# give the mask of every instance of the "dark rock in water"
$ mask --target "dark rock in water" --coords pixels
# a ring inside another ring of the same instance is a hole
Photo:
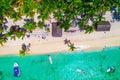
[[[0,76],[4,75],[3,74],[1,70],[0,72]]]
[[[120,80],[117,76],[116,80]]]
[[[104,54],[102,58],[103,58],[103,61],[106,57]]]
[[[103,68],[100,68],[100,72],[103,73],[104,72]]]
[[[4,72],[0,71],[0,80],[4,80],[3,77],[4,79],[3,73]]]
[[[43,58],[42,60],[41,58],[40,62],[44,62]]]

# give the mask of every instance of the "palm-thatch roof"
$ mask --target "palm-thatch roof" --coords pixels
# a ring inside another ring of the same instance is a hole
[[[58,22],[53,22],[52,25],[52,36],[55,37],[61,37],[62,35],[62,29],[60,27],[60,23]]]
[[[109,22],[107,21],[101,21],[103,22],[98,22],[96,25],[96,30],[99,31],[110,31],[111,26]]]

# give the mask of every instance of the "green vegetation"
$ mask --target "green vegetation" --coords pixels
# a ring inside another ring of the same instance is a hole
[[[70,49],[68,50],[73,51],[75,50],[75,48],[74,44],[69,44],[71,45],[68,45]]]
[[[30,21],[25,23],[24,28],[28,30],[30,32],[32,32],[36,27],[36,22],[35,24],[34,20],[32,20]]]
[[[60,23],[60,27],[64,29],[64,31],[68,31],[68,30],[71,26],[71,25],[75,23],[77,25],[84,30],[85,30],[85,33],[90,33],[94,31],[95,30],[93,26],[97,22],[104,20],[103,14],[111,9],[111,7],[116,6],[120,11],[120,0],[1,0],[0,3],[0,33],[4,34],[4,36],[0,36],[0,43],[3,45],[4,42],[6,42],[5,37],[10,37],[10,38],[15,40],[17,38],[21,38],[23,39],[26,34],[26,33],[23,29],[26,29],[28,32],[32,32],[37,27],[41,29],[44,27],[45,21],[46,20],[50,19],[50,14],[54,13],[54,18],[58,20]],[[5,24],[4,20],[5,22],[6,17],[11,18],[15,21],[22,19],[22,16],[26,16],[26,18],[33,18],[36,12],[38,15],[39,22],[37,23],[32,20],[28,22],[25,23],[22,29],[15,30],[12,30],[12,27],[8,32],[4,33],[4,30],[3,25]],[[94,23],[91,25],[87,25],[89,19]],[[48,31],[49,33],[49,29],[45,29]],[[80,16],[82,18],[77,18]]]
[[[28,54],[29,54],[28,51],[26,51],[22,49],[18,51],[20,52],[19,53],[21,57],[23,57]]]
[[[22,57],[28,54],[29,54],[30,49],[29,49],[31,44],[30,43],[27,45],[23,43],[21,47],[21,50],[19,50],[20,57],[21,55]]]

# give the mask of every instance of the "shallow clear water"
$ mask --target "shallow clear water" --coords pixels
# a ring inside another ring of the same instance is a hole
[[[108,48],[103,51],[102,50],[96,51],[90,51],[84,52],[86,51],[78,52],[57,52],[54,54],[50,54],[53,60],[53,64],[51,65],[49,62],[48,58],[48,54],[42,55],[31,55],[23,57],[13,55],[3,56],[0,57],[0,80],[120,80],[120,47],[114,47],[112,48]],[[13,66],[14,62],[18,62],[21,72],[21,76],[17,78],[13,76]],[[111,66],[114,66],[115,68],[115,72],[110,73],[106,73],[107,68]],[[76,71],[78,69],[82,69],[86,72],[82,74]]]

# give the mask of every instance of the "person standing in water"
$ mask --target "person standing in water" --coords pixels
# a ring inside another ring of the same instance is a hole
[[[52,64],[52,58],[49,54],[48,57],[50,64]]]

